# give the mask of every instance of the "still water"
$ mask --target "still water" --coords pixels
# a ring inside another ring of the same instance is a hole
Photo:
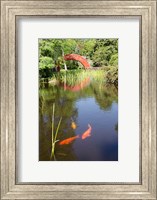
[[[56,130],[60,117],[62,118],[57,137],[58,142],[56,142],[55,149],[55,159],[51,160],[62,161],[118,161],[118,92],[116,86],[106,86],[98,81],[90,79],[84,81],[82,85],[77,85],[72,87],[65,84],[55,84],[40,88],[39,95],[40,93],[39,104],[39,161],[50,161],[52,145],[52,120],[53,106],[55,102],[54,126],[54,130]],[[78,136],[68,144],[61,142],[69,138],[73,138]]]

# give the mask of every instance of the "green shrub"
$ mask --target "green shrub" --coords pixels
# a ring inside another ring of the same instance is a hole
[[[55,66],[52,58],[48,57],[41,57],[39,61],[39,70],[40,78],[48,78],[52,76],[52,70]]]
[[[110,84],[115,84],[113,85],[118,86],[118,67],[116,66],[111,66],[110,68],[106,73],[106,82]]]
[[[111,66],[118,66],[118,54],[113,54],[115,55],[112,55],[110,60],[109,63]]]

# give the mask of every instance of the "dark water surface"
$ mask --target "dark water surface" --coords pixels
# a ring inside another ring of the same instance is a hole
[[[39,161],[50,161],[50,158],[52,145],[51,140],[52,142],[52,123],[53,103],[55,103],[55,130],[57,127],[57,125],[60,118],[62,115],[62,121],[59,130],[57,138],[60,141],[56,143],[55,152],[55,159],[58,161],[117,161],[118,159],[118,93],[117,89],[113,86],[106,86],[102,83],[90,79],[90,81],[86,81],[82,86],[70,87],[65,87],[65,85],[59,84],[49,86],[44,88],[40,88],[39,111],[40,120],[39,123]],[[69,144],[61,145],[60,146],[59,142],[68,138],[76,136],[77,135],[81,136]],[[91,136],[84,139],[81,138],[82,134],[88,129],[88,123],[92,127]],[[76,129],[73,129],[71,125],[72,121],[77,125]]]

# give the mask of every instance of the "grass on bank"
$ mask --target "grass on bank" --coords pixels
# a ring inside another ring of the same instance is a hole
[[[103,67],[100,69],[90,69],[86,70],[82,69],[69,70],[65,71],[66,70],[62,70],[59,72],[53,72],[52,76],[53,77],[49,78],[40,79],[40,83],[44,83],[57,84],[58,82],[63,83],[65,83],[70,86],[73,86],[82,82],[85,78],[90,77],[92,80],[104,82],[102,83],[107,84],[113,84],[117,86],[118,86],[118,67],[114,66],[106,66],[108,67]]]

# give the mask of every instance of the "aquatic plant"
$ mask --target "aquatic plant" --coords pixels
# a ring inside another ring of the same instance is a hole
[[[84,80],[89,77],[95,80],[96,81],[100,81],[100,80],[104,83],[105,81],[104,75],[105,77],[105,71],[103,70],[82,70],[76,69],[78,70],[71,70],[65,71],[61,70],[60,73],[54,73],[50,81],[49,82],[49,83],[54,82],[51,80],[59,80],[60,83],[66,83],[66,85],[70,86],[74,86],[79,84]]]
[[[53,107],[52,122],[52,144],[51,155],[50,159],[52,160],[53,157],[55,161],[56,160],[55,155],[55,146],[56,142],[60,141],[56,139],[58,138],[57,137],[60,126],[62,119],[62,118],[61,116],[57,126],[56,131],[55,133],[54,130],[54,124],[55,110],[55,105],[53,102]]]

